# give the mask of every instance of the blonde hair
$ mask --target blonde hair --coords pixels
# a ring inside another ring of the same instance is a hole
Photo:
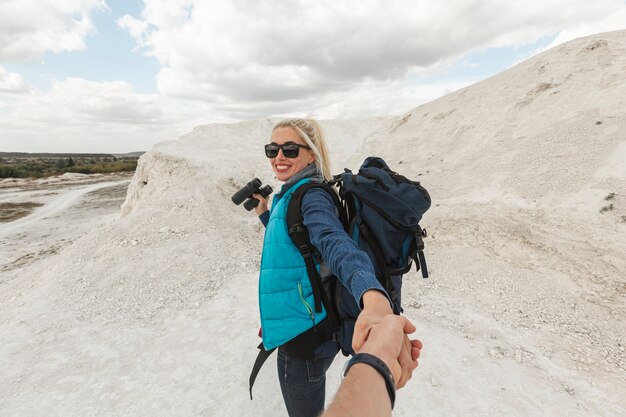
[[[320,125],[316,120],[310,119],[285,119],[277,123],[273,128],[272,132],[279,128],[292,127],[307,144],[315,155],[315,163],[325,180],[332,180],[332,175],[329,161],[327,145],[324,134]]]

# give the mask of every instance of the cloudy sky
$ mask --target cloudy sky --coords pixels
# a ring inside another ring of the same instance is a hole
[[[299,115],[327,118],[348,118],[401,114],[418,105],[495,74],[543,50],[573,38],[611,30],[626,29],[626,0],[436,0],[288,0],[176,0],[0,0],[0,151],[49,152],[124,152],[149,149],[152,144],[180,136],[199,124]]]

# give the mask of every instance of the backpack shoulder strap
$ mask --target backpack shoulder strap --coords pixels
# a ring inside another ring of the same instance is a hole
[[[293,242],[300,252],[304,259],[314,296],[315,308],[315,313],[321,313],[323,304],[332,323],[338,326],[339,322],[338,316],[326,293],[322,287],[321,278],[315,264],[315,259],[320,257],[319,252],[312,244],[307,230],[303,223],[302,210],[302,203],[304,196],[309,189],[314,188],[320,188],[325,190],[332,196],[341,216],[341,204],[338,197],[329,184],[324,182],[320,183],[310,182],[299,187],[293,193],[287,209],[287,224],[288,232]]]
[[[301,211],[302,201],[307,191],[313,188],[318,188],[323,190],[328,193],[331,197],[338,211],[339,218],[345,231],[347,225],[347,221],[343,207],[344,206],[340,198],[333,188],[335,184],[340,183],[341,179],[339,178],[330,182],[325,181],[321,182],[310,182],[306,183],[293,192],[291,200],[288,209],[287,219],[289,224],[291,218],[292,219],[302,221]],[[294,210],[290,218],[290,210]]]

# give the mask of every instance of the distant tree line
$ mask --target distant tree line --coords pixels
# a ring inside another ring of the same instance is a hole
[[[131,157],[117,158],[110,155],[106,157],[97,156],[81,158],[73,157],[55,157],[36,158],[30,157],[26,158],[12,159],[4,158],[0,159],[0,178],[38,178],[62,174],[68,172],[87,174],[135,171],[138,159],[138,157]]]
[[[21,159],[65,159],[72,156],[75,159],[86,159],[90,158],[99,159],[108,157],[109,158],[118,158],[122,159],[127,158],[137,158],[146,152],[140,151],[136,152],[132,152],[123,154],[97,153],[38,153],[16,152],[0,152],[0,160],[5,159],[10,159],[14,160]]]

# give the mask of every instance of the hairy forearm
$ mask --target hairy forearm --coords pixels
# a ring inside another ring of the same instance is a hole
[[[331,405],[322,417],[349,417],[353,416],[358,417],[371,417],[391,416],[391,402],[386,387],[384,379],[377,370],[367,364],[357,363],[351,367],[333,401]]]

